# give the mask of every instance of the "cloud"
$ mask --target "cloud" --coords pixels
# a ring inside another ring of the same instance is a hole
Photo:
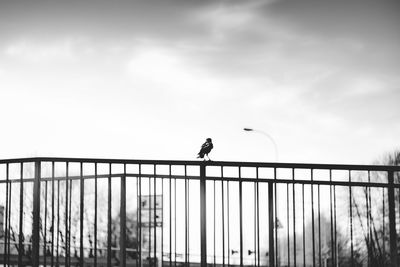
[[[77,47],[69,40],[62,41],[58,41],[51,43],[43,43],[33,42],[29,40],[25,40],[23,41],[19,41],[7,44],[3,49],[3,54],[7,57],[32,61],[38,62],[60,60],[69,60],[73,59],[76,54],[76,52],[72,50]]]
[[[265,5],[257,10],[263,16],[268,17],[272,17],[289,27],[293,27],[302,31],[324,35],[327,37],[339,37],[360,38],[383,37],[388,38],[393,37],[398,39],[400,33],[396,29],[400,19],[398,15],[400,8],[399,1],[389,0],[376,1],[372,0],[347,0],[327,1],[323,2],[316,0],[303,0],[297,1],[281,0]],[[390,33],[396,33],[394,37]]]
[[[221,1],[195,1],[167,0],[163,1],[147,0],[131,1],[125,0],[111,1],[98,0],[76,1],[55,1],[39,0],[34,2],[30,1],[11,1],[7,0],[0,3],[0,29],[3,39],[23,35],[27,35],[33,38],[50,38],[54,36],[63,36],[67,35],[88,36],[92,38],[111,41],[116,38],[134,38],[138,36],[156,36],[166,38],[175,38],[198,35],[199,33],[194,26],[191,18],[194,13],[201,12],[203,8],[216,4]]]
[[[146,47],[136,51],[133,57],[129,61],[127,68],[129,73],[132,77],[132,80],[136,80],[140,79],[144,82],[154,82],[166,86],[176,85],[178,84],[185,87],[187,86],[195,80],[193,76],[188,72],[190,72],[185,66],[182,57],[169,51],[169,50],[158,47]]]

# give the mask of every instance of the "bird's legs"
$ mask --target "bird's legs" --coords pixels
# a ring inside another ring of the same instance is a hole
[[[208,154],[206,154],[206,155],[208,159],[208,161],[212,161],[211,160]]]

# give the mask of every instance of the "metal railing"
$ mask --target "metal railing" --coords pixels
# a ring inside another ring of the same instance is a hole
[[[0,264],[7,266],[15,265],[48,266],[212,266],[398,266],[400,219],[400,166],[227,162],[132,160],[69,158],[27,158],[21,159],[0,160],[0,224]]]

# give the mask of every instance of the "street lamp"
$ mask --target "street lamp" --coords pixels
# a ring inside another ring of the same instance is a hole
[[[267,133],[263,131],[251,128],[243,128],[244,131],[252,132],[256,132],[261,134],[265,136],[273,143],[275,152],[275,160],[278,161],[278,150],[277,145],[273,138]]]

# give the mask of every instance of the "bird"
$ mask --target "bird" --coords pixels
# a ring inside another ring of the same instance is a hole
[[[213,148],[212,138],[207,138],[205,143],[202,145],[197,157],[198,158],[204,158],[204,160],[206,160],[205,157],[206,155],[209,161],[211,160],[208,155]]]

